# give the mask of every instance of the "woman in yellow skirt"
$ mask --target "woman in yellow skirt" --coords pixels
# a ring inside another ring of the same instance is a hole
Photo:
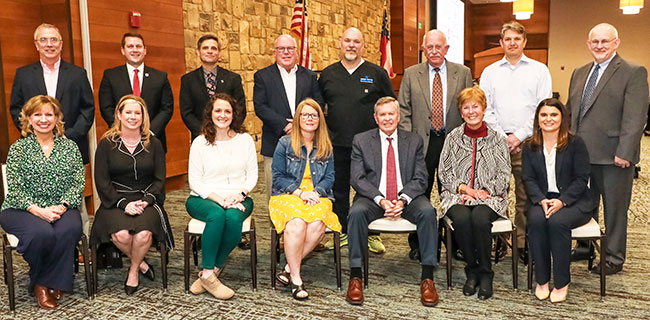
[[[293,297],[298,300],[304,300],[308,298],[300,273],[302,259],[315,248],[324,234],[326,228],[341,232],[341,225],[332,210],[334,171],[333,149],[328,134],[323,112],[318,103],[312,99],[306,99],[297,106],[293,120],[293,129],[290,134],[280,139],[274,153],[272,165],[273,179],[272,194],[269,205],[270,217],[278,233],[284,232],[284,248],[287,264],[282,272],[276,274],[276,280],[285,285],[291,284]]]

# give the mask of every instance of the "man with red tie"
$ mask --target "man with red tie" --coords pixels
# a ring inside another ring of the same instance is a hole
[[[126,64],[105,70],[99,88],[99,103],[101,115],[110,128],[113,124],[116,104],[124,95],[133,94],[143,98],[147,106],[152,132],[161,142],[165,151],[167,151],[165,133],[165,128],[173,114],[173,96],[167,73],[144,65],[144,59],[147,53],[142,34],[130,32],[123,35],[121,53],[126,59]]]
[[[357,193],[348,215],[348,231],[349,263],[351,270],[346,300],[353,305],[363,304],[362,279],[361,269],[364,250],[361,248],[367,248],[368,226],[372,221],[385,217],[406,219],[416,225],[422,261],[421,292],[421,303],[426,306],[435,306],[439,300],[433,279],[433,270],[437,262],[436,255],[438,238],[436,212],[425,193],[427,185],[427,171],[424,159],[422,138],[415,133],[397,129],[400,117],[400,106],[394,97],[384,97],[377,101],[374,108],[374,118],[379,127],[355,135],[352,142],[351,165],[351,184]]]

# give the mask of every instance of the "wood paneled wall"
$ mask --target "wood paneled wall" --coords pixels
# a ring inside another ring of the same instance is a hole
[[[427,16],[426,10],[427,0],[395,0],[390,2],[391,28],[391,40],[393,64],[393,69],[397,76],[391,80],[396,96],[398,93],[403,74],[405,69],[419,62],[420,49],[422,36],[424,35]],[[419,22],[423,27],[419,29]]]
[[[474,72],[474,54],[495,47],[499,46],[500,32],[501,26],[505,23],[509,21],[515,20],[512,10],[512,3],[480,4],[473,4],[466,0],[465,33],[465,59],[466,63]],[[518,20],[526,29],[528,40],[526,49],[548,49],[549,15],[549,6],[550,0],[535,0],[534,15],[528,20]]]

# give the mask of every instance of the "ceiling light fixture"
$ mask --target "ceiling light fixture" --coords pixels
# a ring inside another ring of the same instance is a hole
[[[644,0],[620,0],[620,9],[622,10],[623,14],[638,14],[640,13],[640,9],[643,8],[644,4]]]
[[[530,19],[530,18],[534,12],[534,0],[516,0],[513,4],[513,15],[514,13],[516,19],[519,20],[525,20]]]

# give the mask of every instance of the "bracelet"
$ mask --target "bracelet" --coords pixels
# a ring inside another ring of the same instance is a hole
[[[301,198],[301,197],[303,193],[303,192],[304,191],[300,190],[299,198]]]

